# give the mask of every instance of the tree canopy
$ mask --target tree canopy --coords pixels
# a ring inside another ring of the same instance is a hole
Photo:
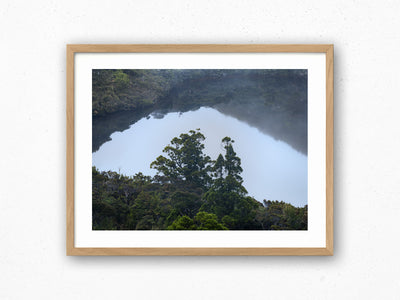
[[[92,172],[93,230],[257,230],[307,230],[307,205],[303,208],[298,208],[284,202],[265,200],[261,203],[249,196],[243,185],[241,160],[233,149],[234,140],[229,137],[223,138],[221,142],[225,151],[214,160],[203,153],[205,136],[201,133],[199,128],[182,134],[178,137],[173,138],[163,151],[167,156],[159,156],[151,163],[151,167],[157,170],[157,176],[151,177],[139,173],[132,177],[124,176],[115,172],[99,172],[94,166]]]
[[[158,174],[167,178],[171,182],[176,183],[180,181],[184,181],[201,187],[209,185],[210,181],[209,171],[211,161],[210,157],[203,153],[204,146],[203,142],[205,139],[204,135],[198,130],[191,130],[187,133],[182,134],[178,137],[173,138],[170,145],[166,146],[163,151],[168,155],[168,158],[160,155],[150,166],[158,171]]]

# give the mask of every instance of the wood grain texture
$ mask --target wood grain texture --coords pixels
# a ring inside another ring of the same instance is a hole
[[[328,249],[324,248],[73,248],[67,255],[92,256],[268,256],[327,256],[332,254]]]
[[[328,49],[326,53],[326,247],[330,252],[333,256],[333,185],[333,119],[334,115],[333,96],[333,44]]]
[[[67,47],[67,86],[66,90],[67,94],[66,117],[67,152],[66,161],[66,195],[67,199],[66,208],[66,218],[67,222],[66,227],[66,239],[67,255],[71,255],[73,253],[74,245],[74,53],[70,47]]]
[[[254,44],[250,45],[236,44],[184,44],[149,44],[145,45],[141,44],[130,45],[122,44],[76,44],[74,45],[67,45],[72,51],[78,53],[138,53],[142,52],[151,53],[161,53],[165,52],[184,53],[194,53],[198,52],[211,53],[233,53],[237,52],[248,53],[261,53],[265,52],[270,53],[278,52],[285,53],[304,52],[311,53],[326,52],[330,49],[330,45],[319,44],[315,45],[309,44],[288,44],[284,45],[280,44]]]
[[[270,255],[281,256],[291,255],[302,256],[308,256],[312,255],[325,256],[333,255],[333,45],[327,44],[288,44],[284,45],[278,44],[254,44],[250,45],[234,44],[229,45],[225,44],[161,44],[146,45],[138,44],[134,45],[118,44],[76,44],[67,46],[67,116],[67,135],[66,194],[67,198],[66,209],[67,218],[66,245],[67,255],[92,256],[103,256],[107,255],[122,256],[132,255],[141,256],[201,256],[205,255],[220,256],[241,256],[245,255],[260,256]],[[320,248],[77,248],[74,244],[74,53],[140,53],[161,53],[165,52],[184,53],[194,53],[198,52],[211,53],[326,53],[326,58],[326,248]]]

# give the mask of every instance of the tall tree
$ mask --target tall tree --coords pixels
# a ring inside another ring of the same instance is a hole
[[[229,175],[231,176],[236,180],[242,184],[243,180],[240,174],[243,170],[241,167],[241,159],[237,156],[235,151],[234,150],[232,144],[235,142],[230,137],[226,137],[222,139],[222,141],[223,145],[226,152],[225,155],[225,164],[224,164],[226,172],[229,177]]]
[[[203,142],[205,138],[198,128],[197,130],[190,130],[189,133],[182,134],[178,137],[176,137],[171,140],[171,144],[164,148],[163,152],[165,152],[169,157],[160,156],[153,162],[151,163],[150,167],[156,169],[158,173],[166,177],[170,181],[174,183],[185,181],[186,182],[198,186],[205,187],[209,185],[211,179],[208,173],[210,169],[210,165],[211,161],[210,157],[203,153],[204,146]]]
[[[241,159],[237,155],[233,148],[234,141],[230,137],[226,137],[221,140],[225,150],[225,156],[219,155],[213,166],[213,175],[215,179],[213,183],[213,187],[215,190],[227,192],[235,192],[243,195],[247,193],[246,189],[242,186],[243,180],[240,175],[243,170],[241,166]]]
[[[236,154],[232,145],[235,142],[229,137],[222,138],[222,143],[225,149],[225,155],[224,157],[220,154],[212,167],[214,179],[211,187],[204,195],[205,202],[202,206],[200,210],[210,212],[217,215],[219,219],[220,219],[226,215],[231,215],[243,201],[241,200],[247,192],[242,184],[243,180],[240,175],[242,171],[240,158]]]

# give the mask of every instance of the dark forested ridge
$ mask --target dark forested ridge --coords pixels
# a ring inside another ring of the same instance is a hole
[[[234,141],[228,137],[222,138],[223,153],[214,160],[203,153],[205,136],[198,129],[190,131],[172,139],[171,143],[163,149],[164,155],[157,157],[150,166],[158,171],[155,177],[146,176],[140,173],[130,177],[122,175],[116,172],[99,172],[94,166],[92,172],[92,217],[94,230],[274,230],[307,230],[307,206],[298,208],[284,202],[265,200],[261,203],[248,195],[243,185],[241,161],[234,150]]]
[[[305,112],[305,99],[300,99],[307,96],[305,92],[307,77],[307,70],[261,70],[253,69],[249,70],[211,69],[189,70],[176,70],[172,69],[158,70],[154,69],[144,70],[136,70],[126,69],[120,70],[92,69],[92,112],[95,117],[117,112],[152,106],[184,109],[185,107],[192,108],[196,105],[211,105],[228,101],[237,96],[236,92],[244,86],[248,89],[239,91],[248,97],[248,92],[256,94],[260,92],[255,87],[264,91],[264,105],[272,107],[276,112],[288,109],[294,112]],[[165,97],[171,92],[175,95],[174,103],[166,103],[172,100]],[[291,101],[293,96],[297,96],[297,101]],[[214,85],[217,90],[212,90],[210,85]],[[249,80],[253,81],[253,88],[249,84]],[[282,91],[286,92],[286,97],[282,97]],[[289,84],[291,91],[287,90]],[[280,99],[276,99],[279,93]],[[219,92],[219,96],[214,93]]]
[[[94,69],[92,76],[93,151],[97,151],[101,144],[107,141],[113,132],[127,129],[130,125],[156,111],[160,118],[167,112],[175,111],[184,112],[204,106],[212,107],[227,115],[232,116],[258,128],[262,132],[284,141],[300,152],[307,153],[307,70],[232,70],[205,69],[199,70],[99,70]]]

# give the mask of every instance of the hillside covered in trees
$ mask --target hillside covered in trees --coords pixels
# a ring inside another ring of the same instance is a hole
[[[234,141],[229,137],[224,137],[221,142],[225,152],[213,160],[203,153],[205,136],[197,128],[172,139],[170,144],[163,149],[164,155],[158,157],[151,163],[151,167],[158,171],[156,176],[150,177],[139,173],[133,176],[125,176],[115,172],[100,172],[94,166],[92,172],[92,230],[307,230],[307,206],[298,208],[284,202],[265,200],[261,203],[249,196],[243,185],[241,161],[234,150]]]
[[[306,93],[307,70],[247,69],[200,69],[196,70],[186,69],[117,69],[92,69],[92,110],[93,116],[102,116],[112,113],[124,111],[130,111],[152,106],[154,108],[171,108],[180,109],[198,107],[202,105],[212,105],[232,100],[250,92],[255,95],[262,93],[264,104],[276,111],[288,110],[299,113],[305,113]],[[170,93],[174,93],[174,99],[167,97]],[[244,81],[246,90],[241,90]],[[248,84],[248,80],[252,81],[252,85]],[[296,101],[291,101],[297,97]]]
[[[307,154],[307,83],[308,77],[307,70],[251,69],[181,69],[161,69],[135,70],[125,69],[121,70],[96,69],[92,71],[92,109],[93,121],[92,150],[97,151],[102,144],[110,139],[112,132],[128,129],[130,125],[156,111],[160,117],[169,112],[184,112],[197,109],[204,106],[214,108],[223,113],[245,122],[266,134],[284,141],[300,152]]]

